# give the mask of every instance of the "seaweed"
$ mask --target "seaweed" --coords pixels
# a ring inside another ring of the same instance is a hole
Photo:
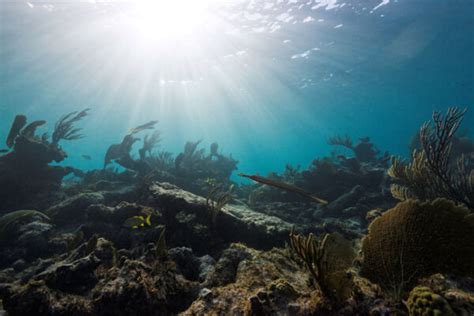
[[[233,186],[230,187],[227,191],[223,191],[220,186],[216,186],[211,188],[207,196],[206,200],[206,204],[208,211],[209,209],[211,227],[213,228],[215,227],[218,215],[221,213],[223,207],[233,199],[233,195],[231,193]]]
[[[408,163],[399,158],[392,157],[392,165],[387,174],[398,182],[391,186],[391,190],[394,197],[401,200],[412,198],[423,200],[432,200],[439,197],[447,198],[466,206],[472,211],[474,207],[474,169],[472,169],[470,159],[463,154],[454,161],[452,153],[453,139],[460,126],[466,111],[453,107],[448,109],[445,116],[438,112],[433,112],[433,121],[423,124],[419,134],[420,138],[421,150],[414,149],[412,155],[412,161]]]
[[[74,125],[76,123],[86,116],[88,115],[89,107],[79,112],[75,111],[65,115],[56,122],[54,130],[52,136],[52,144],[58,144],[61,139],[66,140],[76,140],[81,138],[84,136],[80,132],[83,128],[75,128]]]

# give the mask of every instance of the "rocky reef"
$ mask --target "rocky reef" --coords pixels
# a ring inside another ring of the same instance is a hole
[[[27,125],[25,115],[15,117],[6,143],[9,148],[0,159],[0,315],[280,315],[474,315],[474,216],[472,204],[474,194],[473,141],[456,133],[465,112],[452,108],[444,115],[435,112],[432,124],[426,124],[420,129],[411,162],[382,153],[367,137],[355,144],[349,136],[334,136],[327,142],[337,148],[345,148],[345,156],[336,150],[330,157],[316,158],[306,170],[288,165],[282,174],[272,173],[265,177],[249,177],[265,181],[248,184],[236,183],[231,176],[238,162],[229,155],[222,154],[214,142],[207,151],[199,147],[200,142],[187,142],[182,152],[175,157],[169,152],[157,150],[161,134],[154,129],[158,121],[151,121],[128,131],[121,142],[110,146],[105,156],[103,169],[86,172],[51,163],[63,161],[68,156],[58,143],[62,140],[73,140],[82,136],[76,124],[88,114],[87,110],[71,113],[58,120],[51,138],[35,134],[45,121],[36,121]],[[72,172],[77,180],[67,184],[62,178]],[[132,147],[141,140],[136,136],[147,132],[138,151]]]

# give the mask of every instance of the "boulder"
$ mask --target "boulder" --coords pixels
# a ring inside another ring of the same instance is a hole
[[[46,212],[47,215],[49,215],[55,224],[61,225],[81,222],[85,220],[86,210],[90,205],[95,204],[99,204],[103,202],[104,198],[102,194],[97,192],[93,193],[82,193],[69,198],[49,208]]]
[[[283,246],[288,237],[292,225],[282,219],[257,212],[243,205],[234,205],[226,204],[216,218],[215,228],[220,238],[227,242],[242,242],[259,249],[269,249],[275,246]],[[204,226],[209,225],[210,212],[206,203],[206,199],[189,192],[183,190],[169,183],[154,183],[150,188],[151,195],[152,199],[151,203],[159,209],[163,213],[165,221],[172,222],[178,215],[182,222],[186,220],[188,226],[197,229],[199,225]],[[206,239],[209,243],[209,234]]]

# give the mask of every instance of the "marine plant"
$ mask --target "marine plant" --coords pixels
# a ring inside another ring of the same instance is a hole
[[[163,228],[159,236],[159,238],[157,242],[156,243],[156,254],[157,258],[162,259],[167,257],[168,256],[168,252],[166,242],[165,236],[166,228]]]
[[[218,216],[222,210],[223,207],[233,199],[233,195],[231,193],[233,186],[230,187],[227,191],[223,191],[220,186],[216,186],[211,188],[206,198],[206,205],[210,215],[210,219],[211,227],[215,227]]]
[[[350,242],[345,239],[337,232],[328,234],[324,234],[318,238],[314,234],[310,233],[307,237],[297,234],[293,229],[290,233],[290,247],[304,263],[323,295],[335,301],[343,300],[350,297],[352,290],[352,276],[346,271],[350,268],[355,257],[355,253]]]
[[[87,116],[90,109],[87,108],[79,112],[75,111],[65,115],[56,122],[54,130],[52,136],[52,143],[57,144],[61,139],[66,140],[76,140],[81,138],[84,136],[79,132],[83,129],[74,127],[75,123],[76,123],[86,116]]]
[[[174,164],[174,160],[173,155],[171,152],[165,151],[161,151],[149,157],[147,161],[151,166],[153,170],[164,170],[164,171],[173,169]]]
[[[398,300],[416,284],[419,278],[438,273],[448,273],[460,276],[474,276],[474,217],[467,208],[457,205],[453,202],[445,199],[437,199],[431,202],[422,202],[414,200],[409,200],[399,203],[393,208],[384,213],[370,224],[367,236],[363,239],[362,246],[363,258],[361,268],[361,274],[381,286],[383,290]]]
[[[412,161],[408,163],[399,158],[392,158],[392,165],[387,173],[397,182],[391,186],[392,195],[399,200],[405,200],[411,198],[416,198],[422,200],[432,200],[438,197],[444,197],[466,206],[472,211],[474,210],[474,169],[472,169],[472,158],[462,155],[455,160],[452,154],[453,142],[455,135],[461,124],[466,111],[453,107],[448,109],[446,115],[434,111],[432,122],[428,122],[422,125],[419,133],[421,150],[414,149],[412,155]]]

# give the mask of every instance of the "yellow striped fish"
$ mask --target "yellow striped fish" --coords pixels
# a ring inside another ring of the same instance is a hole
[[[151,226],[151,214],[147,216],[134,216],[129,218],[125,220],[122,226],[134,229],[142,228],[146,227]]]

